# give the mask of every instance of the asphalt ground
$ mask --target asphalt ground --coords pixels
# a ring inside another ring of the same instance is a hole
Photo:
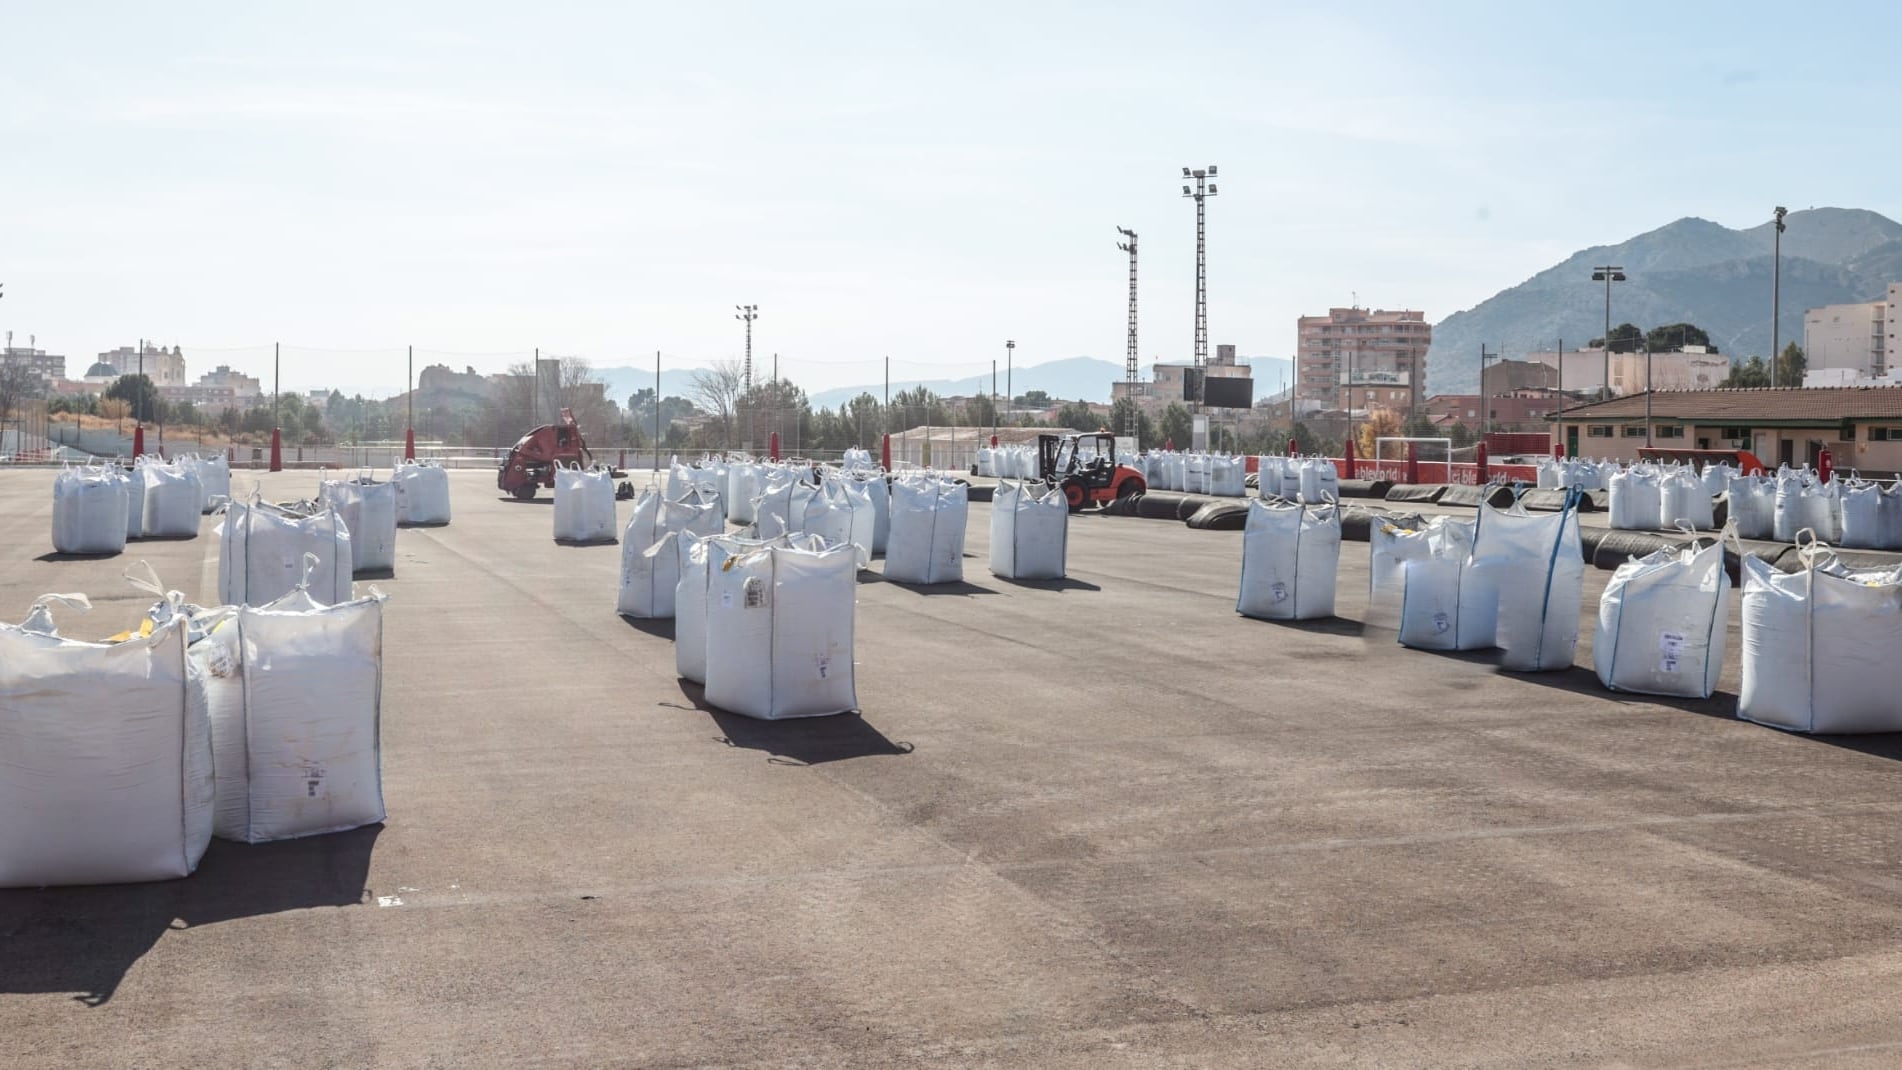
[[[1720,695],[1707,702],[1655,701],[1603,692],[1590,672],[1590,614],[1608,574],[1589,568],[1578,669],[1534,676],[1500,673],[1488,656],[1410,652],[1364,621],[1366,544],[1344,546],[1337,620],[1277,625],[1233,614],[1241,537],[1161,521],[1087,515],[1073,520],[1069,581],[1015,585],[987,574],[988,505],[972,506],[964,584],[921,590],[861,577],[856,660],[862,715],[766,724],[707,710],[675,677],[668,625],[625,621],[613,613],[620,547],[555,545],[549,504],[500,501],[486,472],[457,473],[452,526],[402,531],[387,604],[384,748],[387,826],[256,848],[216,842],[194,878],[139,886],[0,891],[0,1067],[1207,1066],[1892,1066],[1902,1062],[1902,745],[1887,737],[1807,739],[1735,721],[1737,635]],[[150,601],[118,577],[140,558],[196,600],[212,598],[216,539],[140,542],[118,559],[50,558],[50,471],[0,472],[0,615],[17,621],[40,592],[86,591],[98,608],[61,621],[68,634],[98,638],[127,626]],[[314,473],[265,477],[267,497],[309,496]]]

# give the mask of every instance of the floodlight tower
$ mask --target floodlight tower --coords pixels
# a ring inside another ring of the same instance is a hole
[[[1605,331],[1602,341],[1604,364],[1603,395],[1608,399],[1611,395],[1610,354],[1611,350],[1610,327],[1610,304],[1612,283],[1628,281],[1622,266],[1605,265],[1593,267],[1592,282],[1605,282],[1605,294],[1604,313]]]
[[[1207,181],[1217,176],[1217,166],[1211,165],[1204,169],[1182,168],[1183,179],[1193,178],[1195,183],[1193,188],[1185,184],[1182,189],[1183,197],[1194,199],[1196,207],[1196,295],[1193,363],[1197,379],[1196,396],[1192,401],[1199,403],[1204,394],[1202,380],[1207,364],[1206,285],[1205,198],[1216,195],[1218,191],[1216,185]]]
[[[1138,436],[1139,420],[1135,386],[1139,380],[1138,357],[1138,236],[1136,232],[1119,226],[1116,230],[1128,240],[1118,243],[1119,250],[1125,251],[1129,257],[1128,321],[1126,347],[1126,380],[1130,405],[1126,416],[1124,432],[1127,437],[1134,438]]]
[[[750,392],[752,384],[751,328],[753,321],[757,319],[758,305],[736,305],[737,313],[735,319],[745,322],[746,340],[745,359],[743,367],[743,391]]]

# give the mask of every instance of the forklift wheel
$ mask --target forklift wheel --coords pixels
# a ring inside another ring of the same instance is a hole
[[[537,484],[530,482],[519,486],[512,492],[514,498],[519,501],[528,501],[535,498],[537,491]]]
[[[1064,486],[1066,501],[1071,512],[1080,512],[1088,503],[1087,491],[1078,483],[1071,483]]]

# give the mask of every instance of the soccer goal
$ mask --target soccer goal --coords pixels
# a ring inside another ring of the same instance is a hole
[[[1413,447],[1417,459],[1420,481],[1431,482],[1437,476],[1440,482],[1453,483],[1454,452],[1451,438],[1437,437],[1382,436],[1375,439],[1374,461],[1376,470],[1374,478],[1404,481],[1407,477],[1407,466],[1409,447]]]

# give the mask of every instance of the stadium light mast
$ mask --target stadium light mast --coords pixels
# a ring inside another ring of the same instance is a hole
[[[1604,370],[1603,387],[1604,397],[1611,397],[1610,356],[1610,313],[1611,283],[1616,282],[1623,282],[1628,280],[1621,266],[1600,266],[1593,268],[1592,281],[1605,283],[1604,321],[1605,325],[1602,341]]]
[[[1205,169],[1182,167],[1182,178],[1194,180],[1194,186],[1183,185],[1182,196],[1194,199],[1196,208],[1196,291],[1193,366],[1196,374],[1195,397],[1189,400],[1198,407],[1204,395],[1202,377],[1207,371],[1205,199],[1218,193],[1217,187],[1208,181],[1217,175],[1217,166],[1211,165]]]
[[[750,392],[752,385],[752,343],[751,330],[753,321],[757,319],[758,305],[735,305],[737,312],[735,319],[745,322],[745,358],[743,366],[743,390]]]
[[[1126,417],[1124,431],[1127,438],[1137,438],[1139,425],[1139,408],[1135,400],[1139,378],[1138,355],[1138,236],[1136,232],[1119,226],[1116,230],[1128,240],[1116,246],[1129,255],[1128,320],[1126,346],[1126,372],[1127,394],[1131,404]]]

